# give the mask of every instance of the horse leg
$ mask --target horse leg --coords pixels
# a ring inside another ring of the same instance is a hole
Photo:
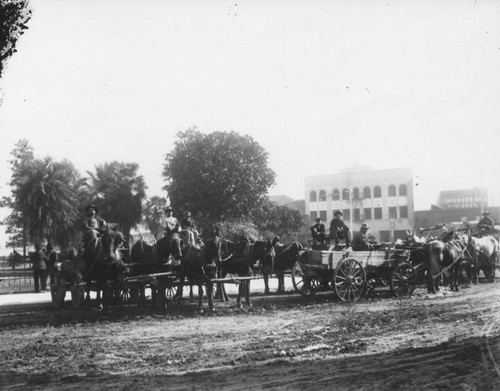
[[[193,302],[194,300],[193,285],[190,281],[190,291],[189,296],[190,298],[190,302]]]
[[[241,303],[241,297],[243,293],[243,286],[244,282],[242,281],[240,281],[238,288],[238,293],[237,298],[236,307],[241,309],[242,308]]]
[[[283,293],[285,292],[284,285],[284,273],[282,272],[278,272],[277,276],[278,278],[278,288],[277,292],[279,293]]]
[[[267,271],[263,270],[263,277],[265,288],[265,294],[269,294],[269,273],[268,275]]]
[[[207,282],[206,287],[206,294],[207,292],[209,311],[212,312],[213,312],[213,302],[212,298],[213,294],[213,283],[209,282]]]
[[[202,312],[202,305],[203,289],[203,285],[200,281],[200,283],[198,283],[198,291],[199,295],[198,304],[198,311]]]
[[[248,306],[252,306],[252,303],[250,301],[250,280],[247,280],[245,283],[245,295],[246,303]]]

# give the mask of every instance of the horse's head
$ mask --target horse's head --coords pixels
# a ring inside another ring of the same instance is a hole
[[[209,238],[205,244],[205,258],[207,263],[210,264],[214,261],[218,264],[221,262],[222,242],[220,236],[215,235]]]
[[[117,259],[121,257],[118,249],[121,245],[125,243],[123,235],[118,229],[116,224],[108,223],[101,238],[101,242],[104,258],[108,260]]]

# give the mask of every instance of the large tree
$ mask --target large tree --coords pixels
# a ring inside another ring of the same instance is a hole
[[[78,217],[77,199],[78,185],[81,180],[80,175],[71,163],[65,160],[58,162],[49,157],[41,159],[33,157],[33,152],[26,140],[20,140],[11,153],[12,175],[10,183],[12,190],[12,196],[10,200],[10,205],[13,210],[9,221],[11,226],[21,227],[26,241],[26,235],[33,241],[41,241],[45,239],[64,245],[68,244],[70,236],[69,232]]]
[[[32,12],[30,8],[27,0],[0,0],[0,77],[2,77],[6,61],[11,55],[17,51],[16,46],[18,39],[24,32],[28,28],[27,24],[31,17]]]
[[[163,175],[167,183],[164,187],[174,207],[179,210],[188,210],[199,215],[203,220],[214,221],[246,217],[265,200],[265,196],[270,186],[274,184],[275,174],[268,166],[268,153],[251,137],[233,132],[215,132],[208,134],[203,134],[195,128],[179,133],[173,151],[167,154],[164,166]]]
[[[142,201],[146,196],[145,192],[146,188],[145,182],[143,176],[137,175],[139,165],[136,163],[128,163],[114,161],[110,162],[95,166],[95,173],[88,173],[90,177],[89,185],[93,201],[99,209],[101,215],[106,221],[119,224],[127,240],[129,239],[131,228],[135,227],[141,220],[142,216]]]
[[[283,237],[297,233],[304,224],[304,220],[300,211],[292,209],[286,206],[277,204],[267,200],[261,207],[255,211],[253,220],[260,231],[265,232]]]

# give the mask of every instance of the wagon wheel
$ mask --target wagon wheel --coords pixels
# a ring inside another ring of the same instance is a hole
[[[51,275],[51,283],[50,287],[51,293],[51,298],[53,306],[58,309],[63,306],[66,292],[66,282],[59,271],[60,270],[54,270]]]
[[[416,272],[413,266],[408,263],[404,262],[397,265],[393,271],[391,275],[390,286],[391,291],[396,297],[411,296],[416,286]]]
[[[308,294],[309,288],[309,280],[304,274],[302,263],[298,259],[293,265],[291,274],[292,282],[295,291],[299,293],[304,296]]]
[[[78,310],[82,308],[84,300],[84,289],[81,287],[77,285],[73,286],[71,286],[71,298],[74,309]]]
[[[366,274],[364,269],[360,262],[352,258],[347,258],[340,261],[335,271],[333,278],[333,283],[335,291],[340,300],[345,301],[357,301],[363,296],[366,282]]]
[[[308,285],[309,293],[312,295],[316,294],[318,292],[322,289],[323,284],[321,279],[313,277],[309,278],[308,279]]]
[[[170,301],[172,301],[177,294],[179,286],[178,285],[171,282],[167,282],[165,285],[165,298]],[[213,293],[212,291],[213,296],[215,296],[215,289],[213,289]]]

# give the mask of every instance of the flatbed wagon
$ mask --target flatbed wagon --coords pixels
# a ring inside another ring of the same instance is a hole
[[[332,289],[341,301],[357,301],[367,293],[380,286],[388,287],[395,296],[408,296],[412,294],[416,285],[416,270],[409,262],[409,252],[394,249],[367,251],[353,251],[349,249],[341,251],[311,250],[302,252],[293,267],[291,275],[294,288],[302,295],[309,295],[314,294],[322,289]]]

